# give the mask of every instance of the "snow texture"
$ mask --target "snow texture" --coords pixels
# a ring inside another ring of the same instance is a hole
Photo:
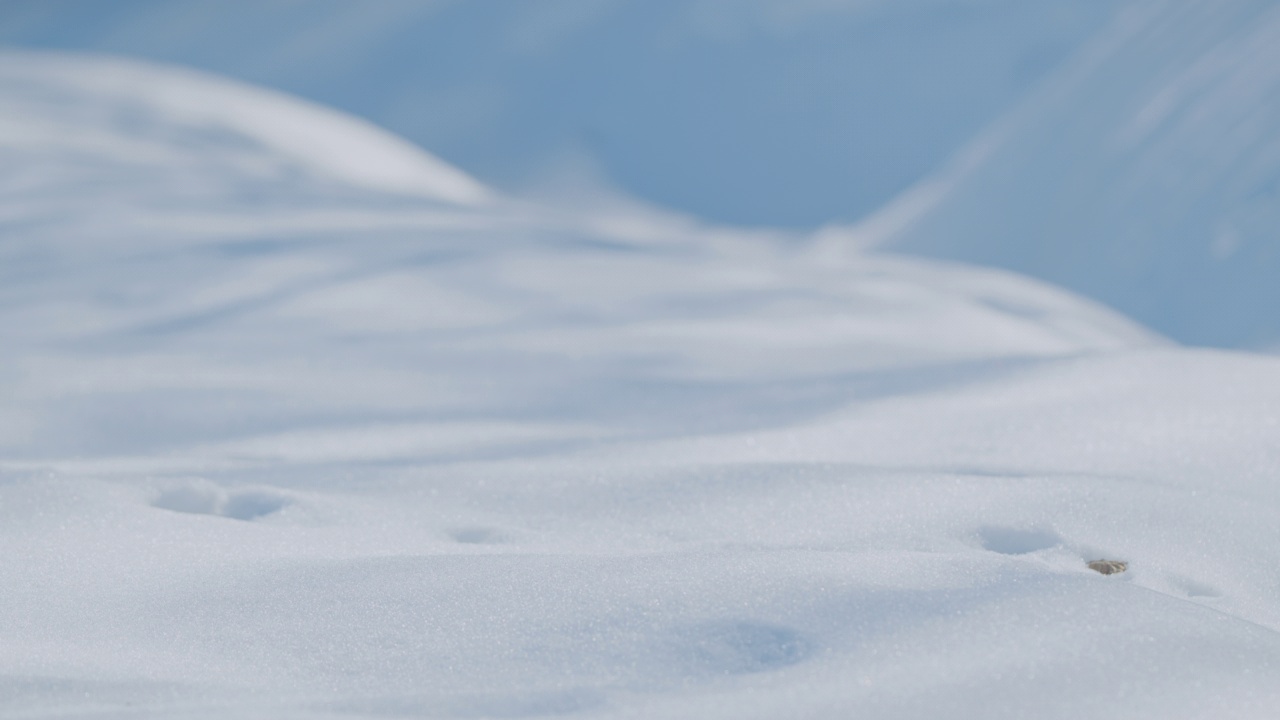
[[[12,53],[0,56],[0,597],[0,715],[125,717],[1270,718],[1280,705],[1280,358],[1178,347],[1089,301],[1004,271],[869,253],[773,233],[729,231],[633,210],[564,213],[506,199],[404,142],[330,110],[190,71],[94,57]],[[1127,571],[1105,577],[1085,565],[1100,558],[1127,562]]]

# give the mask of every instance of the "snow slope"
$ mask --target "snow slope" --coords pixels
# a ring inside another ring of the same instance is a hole
[[[1012,103],[1107,20],[1115,4],[1107,0],[1035,3],[1012,0],[574,0],[459,2],[440,0],[110,0],[43,0],[36,2],[0,2],[0,45],[114,53],[191,66],[299,95],[367,118],[448,159],[491,184],[511,190],[537,189],[578,157],[587,156],[604,176],[635,196],[721,222],[807,227],[860,218],[928,172]]]
[[[385,717],[1270,717],[1280,702],[1279,523],[1280,360],[1246,354],[1184,350],[1090,302],[1004,271],[839,250],[783,235],[728,231],[639,210],[569,215],[513,202],[361,123],[277,95],[183,70],[101,58],[11,53],[0,58],[0,663],[0,713],[8,717]],[[1083,567],[1101,556],[1129,561],[1130,571],[1106,578]],[[363,151],[317,158],[298,140]]]
[[[475,181],[409,143],[360,120],[287,96],[226,81],[192,71],[175,69],[161,75],[127,61],[102,58],[92,65],[51,55],[2,54],[0,75],[10,90],[7,101],[35,107],[25,112],[14,106],[4,130],[8,144],[32,152],[37,145],[76,143],[80,155],[104,159],[114,153],[117,160],[143,161],[155,156],[138,156],[120,142],[121,136],[137,144],[169,133],[167,145],[180,147],[188,154],[201,151],[201,164],[264,164],[265,159],[252,150],[268,148],[277,168],[259,167],[260,173],[302,171],[378,191],[422,196],[455,203],[472,204],[483,201],[487,192]],[[59,112],[40,112],[50,105],[62,106]],[[89,118],[99,121],[84,128]]]
[[[1132,3],[1127,12],[1006,117],[959,154],[951,166],[899,203],[898,216],[911,218],[906,227],[881,242],[891,249],[998,266],[1039,277],[1095,298],[1181,341],[1207,345],[1264,347],[1280,343],[1280,240],[1274,231],[1280,222],[1280,14],[1274,3],[1257,0]]]

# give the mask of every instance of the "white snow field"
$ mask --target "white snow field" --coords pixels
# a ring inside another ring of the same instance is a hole
[[[892,249],[1005,267],[1056,283],[1117,308],[1180,341],[1214,346],[1280,348],[1280,152],[1280,6],[1270,0],[1132,1],[1116,21],[1010,113],[960,152],[950,167],[924,183],[896,209],[911,220],[884,241]]]
[[[0,717],[1139,718],[1274,718],[1280,711],[1280,358],[1181,348],[1086,300],[1003,271],[857,252],[826,241],[720,229],[641,210],[555,212],[505,199],[401,140],[331,110],[199,73],[98,57],[3,53],[0,70]],[[1127,561],[1127,572],[1103,577],[1085,564],[1101,558]]]

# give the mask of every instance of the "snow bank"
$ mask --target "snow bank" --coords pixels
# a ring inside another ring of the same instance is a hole
[[[847,255],[782,236],[730,232],[662,218],[567,216],[493,198],[482,204],[446,202],[440,193],[389,192],[270,144],[255,123],[282,99],[228,84],[172,115],[168,87],[207,80],[174,69],[42,55],[9,55],[0,74],[0,126],[26,129],[0,137],[0,588],[0,712],[7,716],[844,717],[1270,717],[1280,702],[1277,498],[1280,360],[1241,354],[1181,350],[1095,304],[1007,272],[878,255]],[[1084,566],[1099,558],[1127,560],[1129,571],[1104,578]],[[232,123],[203,105],[239,108]],[[147,122],[118,122],[122,104]],[[65,79],[94,76],[90,90]]]

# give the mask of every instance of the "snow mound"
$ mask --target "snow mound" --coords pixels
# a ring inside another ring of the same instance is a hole
[[[501,200],[469,205],[231,158],[181,118],[119,123],[111,73],[123,73],[136,106],[164,108],[173,70],[44,55],[9,56],[0,85],[0,123],[28,131],[1,134],[0,244],[0,674],[0,715],[144,717],[835,717],[1080,718],[1269,717],[1280,704],[1276,409],[1280,404],[1280,359],[1179,349],[1098,305],[1007,272],[881,255],[846,255],[787,236],[727,231],[640,213],[572,217]],[[275,115],[244,106],[236,137],[262,137],[252,119]],[[1126,561],[1126,571],[1104,577],[1086,564],[1101,559]],[[77,90],[65,75],[98,77],[96,88]]]
[[[49,143],[91,158],[116,153],[116,159],[153,160],[163,151],[190,153],[196,146],[205,149],[206,161],[230,160],[261,166],[270,163],[372,190],[428,197],[462,205],[483,202],[489,193],[476,181],[402,139],[389,134],[367,122],[297,98],[183,68],[159,66],[111,57],[78,58],[60,55],[0,52],[0,78],[9,108],[2,129],[10,146],[29,150]],[[113,138],[103,138],[101,129],[68,140],[90,118],[115,131]],[[122,143],[129,136],[135,143]]]
[[[1266,347],[1280,338],[1280,242],[1274,231],[1280,222],[1280,12],[1273,3],[1255,0],[1137,3],[1012,113],[979,138],[941,175],[924,183],[879,219],[899,226],[880,241],[892,249],[1003,267],[1042,278],[1099,300],[1177,339],[1195,344]]]

